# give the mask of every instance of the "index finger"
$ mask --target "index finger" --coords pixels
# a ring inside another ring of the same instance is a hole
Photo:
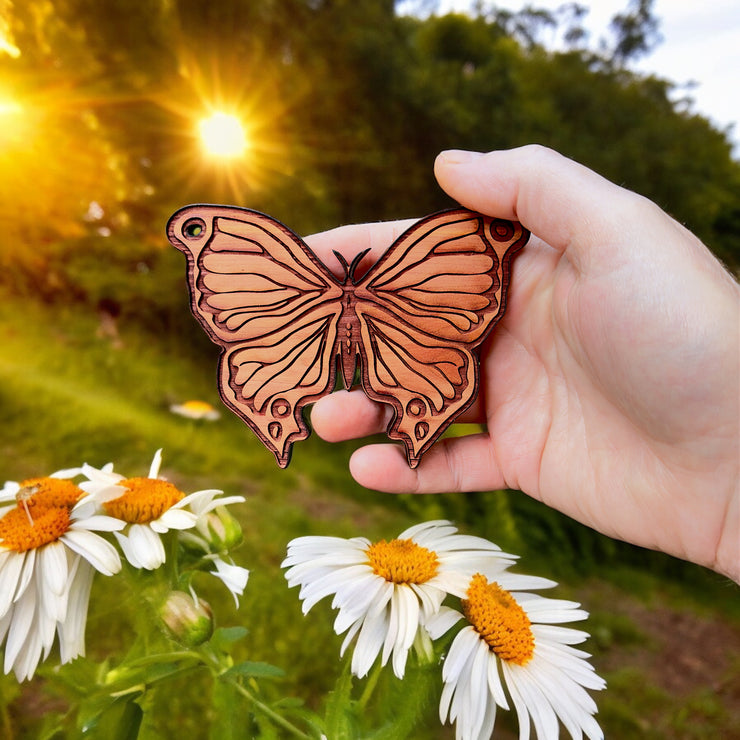
[[[641,233],[657,214],[666,218],[659,208],[646,199],[613,183],[586,167],[550,149],[537,145],[528,145],[519,148],[482,153],[454,150],[440,153],[435,162],[435,174],[442,188],[465,207],[502,218],[518,220],[535,235],[560,252],[567,251],[569,259],[582,271],[586,271],[595,258],[599,262],[624,259],[624,249],[642,243]],[[642,207],[638,213],[635,209],[638,204]]]

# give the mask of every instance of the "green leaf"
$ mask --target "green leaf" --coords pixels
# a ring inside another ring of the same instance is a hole
[[[277,678],[285,676],[285,672],[280,668],[264,662],[258,662],[246,661],[233,666],[221,675],[227,677],[237,676],[257,678]]]
[[[173,653],[148,656],[129,664],[125,663],[110,672],[105,687],[107,691],[119,693],[129,690],[136,691],[143,685],[150,685],[172,677],[178,674],[199,667],[201,659],[191,654],[181,654]]]
[[[216,629],[209,643],[217,650],[228,652],[228,646],[242,639],[248,634],[248,630],[244,627],[240,626],[233,626],[235,627],[221,628]]]
[[[96,717],[92,722],[81,727],[81,736],[93,740],[134,740],[138,737],[144,714],[138,703],[129,697],[114,700],[109,707]]]
[[[261,740],[279,740],[280,736],[279,731],[274,725],[271,720],[260,713],[255,713],[255,721],[259,729],[258,736]]]
[[[242,740],[253,735],[253,726],[248,703],[240,696],[232,683],[223,681],[214,681],[212,688],[211,700],[212,718],[208,736],[209,740]]]
[[[285,697],[277,700],[272,704],[273,708],[279,708],[291,710],[302,709],[305,703],[303,699],[298,697]]]
[[[41,728],[36,736],[36,740],[51,740],[64,737],[63,725],[65,717],[59,713],[56,712],[52,713],[48,713],[44,715],[43,724]]]
[[[281,709],[284,716],[288,717],[300,719],[312,733],[317,740],[328,737],[324,720],[312,711],[302,706],[293,706],[289,704],[290,698],[276,702],[272,705],[275,710]]]
[[[363,735],[363,740],[404,740],[410,737],[418,737],[419,733],[415,729],[429,706],[433,691],[439,680],[439,670],[437,665],[408,665],[403,681],[390,675],[387,685],[374,697],[384,708],[385,723],[374,731]]]
[[[350,740],[356,737],[356,724],[353,711],[353,702],[351,696],[353,685],[348,663],[338,679],[333,691],[329,693],[326,706],[325,723],[327,737],[331,740]]]
[[[81,733],[86,737],[94,737],[94,735],[89,734],[97,728],[103,716],[116,704],[133,701],[139,698],[143,692],[139,690],[124,697],[114,697],[107,693],[103,693],[97,692],[91,695],[84,701],[80,705],[77,720],[77,725]]]

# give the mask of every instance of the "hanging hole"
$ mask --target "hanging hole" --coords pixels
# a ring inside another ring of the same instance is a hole
[[[189,239],[195,239],[201,237],[205,230],[205,222],[199,218],[192,218],[185,222],[182,228],[182,232],[185,237]]]

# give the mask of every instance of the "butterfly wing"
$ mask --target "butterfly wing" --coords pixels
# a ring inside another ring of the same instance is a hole
[[[471,404],[478,391],[479,377],[477,349],[504,313],[512,255],[526,243],[529,234],[519,223],[490,218],[461,208],[428,216],[403,234],[359,282],[355,289],[355,309],[360,325],[363,389],[372,399],[393,405],[395,413],[387,432],[390,438],[404,441],[410,466],[416,468],[422,456],[457,416]]]
[[[220,390],[223,401],[248,424],[273,454],[282,468],[288,465],[293,442],[307,437],[309,432],[302,415],[302,407],[333,389],[336,371],[333,355],[338,323],[342,310],[342,287],[298,236],[274,219],[255,211],[225,206],[194,205],[178,210],[168,222],[168,240],[187,256],[192,311],[212,340],[222,348],[219,370]]]

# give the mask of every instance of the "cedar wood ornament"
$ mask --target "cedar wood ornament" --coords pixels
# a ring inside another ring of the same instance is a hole
[[[346,389],[352,387],[359,356],[360,384],[370,399],[391,405],[395,412],[386,432],[390,438],[404,442],[409,465],[413,468],[456,417],[468,407],[477,395],[479,380],[477,349],[504,313],[512,255],[528,241],[529,233],[518,223],[484,216],[464,209],[444,211],[423,218],[402,234],[360,279],[354,275],[366,250],[349,262],[335,252],[346,273],[340,281],[318,259],[301,238],[273,218],[258,212],[231,206],[193,205],[177,210],[168,223],[168,240],[186,255],[192,311],[214,343],[221,347],[219,382],[222,400],[252,428],[283,469],[289,463],[293,443],[310,435],[301,409],[334,389],[338,364]]]

